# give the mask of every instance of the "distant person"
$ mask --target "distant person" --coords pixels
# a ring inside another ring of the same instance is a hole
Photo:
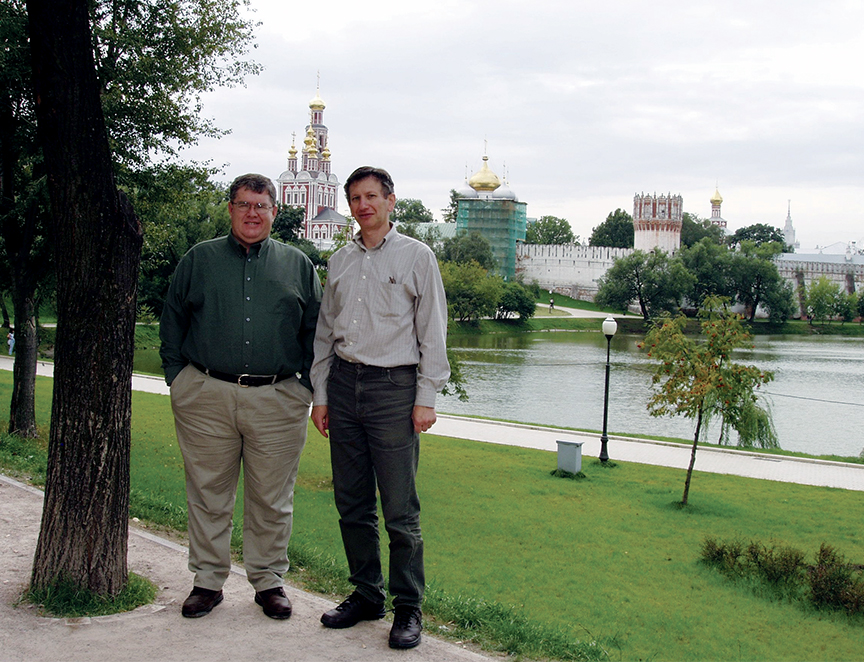
[[[549,311],[550,313],[553,312],[554,308],[554,299],[552,298],[550,298],[549,305]]]
[[[322,291],[316,271],[308,258],[299,250],[269,238],[276,212],[276,190],[270,179],[252,173],[237,178],[230,187],[228,207],[232,226],[229,235],[197,244],[180,260],[170,286],[161,319],[161,354],[167,383],[170,387],[177,438],[184,459],[188,508],[189,568],[194,574],[194,588],[182,606],[182,616],[193,618],[206,615],[223,600],[222,587],[230,571],[232,519],[241,464],[244,474],[243,559],[247,577],[255,590],[255,601],[271,619],[289,619],[293,608],[283,589],[283,575],[288,569],[287,549],[292,527],[294,488],[300,456],[305,444],[309,410],[312,398],[309,371],[312,363],[314,334]]]
[[[395,610],[389,641],[390,648],[411,648],[420,644],[425,583],[419,500],[415,485],[420,450],[419,433],[427,431],[436,421],[435,398],[450,377],[446,349],[447,309],[445,295],[435,255],[425,244],[399,233],[389,219],[396,201],[392,179],[386,171],[368,166],[357,169],[349,177],[344,187],[352,215],[361,228],[351,242],[331,256],[315,341],[315,360],[311,373],[315,390],[312,422],[324,437],[329,433],[335,502],[354,591],[345,601],[322,616],[321,621],[328,628],[348,628],[363,620],[374,620],[384,617],[385,589],[380,557],[376,491],[380,492],[381,505],[390,543],[389,587]]]
[[[9,333],[7,334],[7,338],[8,352],[9,356],[12,356],[14,351],[15,343],[14,329],[10,329]]]

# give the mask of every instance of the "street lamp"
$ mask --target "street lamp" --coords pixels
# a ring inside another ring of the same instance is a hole
[[[605,381],[605,390],[603,424],[601,439],[601,449],[599,457],[600,461],[604,463],[609,459],[607,448],[608,439],[607,432],[608,412],[609,390],[610,362],[610,357],[611,341],[617,330],[617,322],[611,317],[607,317],[602,324],[602,330],[607,340],[607,351]]]

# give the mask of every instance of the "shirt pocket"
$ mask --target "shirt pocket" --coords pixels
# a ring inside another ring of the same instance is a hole
[[[394,317],[401,318],[412,312],[414,304],[414,291],[405,284],[378,281],[375,285],[374,298],[374,306],[377,313],[384,317]]]

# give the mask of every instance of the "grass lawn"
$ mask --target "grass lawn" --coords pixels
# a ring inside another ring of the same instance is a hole
[[[825,540],[852,562],[864,563],[864,499],[862,493],[695,472],[688,509],[678,508],[685,470],[619,463],[612,469],[586,459],[583,480],[554,479],[555,453],[424,435],[419,478],[431,616],[435,617],[442,598],[459,603],[498,603],[516,608],[511,613],[541,626],[537,640],[553,633],[566,639],[597,643],[614,660],[858,660],[864,649],[864,620],[759,596],[751,587],[730,582],[698,561],[705,536],[787,544],[813,554]],[[168,398],[139,392],[133,394],[133,438],[132,461],[133,514],[182,529],[185,509],[182,461],[175,440]],[[332,497],[327,443],[311,428],[299,471],[291,557],[314,557],[338,579],[347,575]],[[40,421],[47,424],[51,379],[37,379],[37,405]],[[0,401],[8,408],[12,376],[0,372]],[[301,582],[311,571],[295,568],[288,579]],[[521,650],[500,636],[494,643],[504,650]]]

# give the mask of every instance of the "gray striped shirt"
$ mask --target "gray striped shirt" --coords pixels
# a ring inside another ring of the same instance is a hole
[[[365,247],[358,233],[351,242],[331,256],[314,342],[314,359],[310,374],[314,390],[314,405],[327,405],[326,385],[334,353],[346,361],[379,367],[390,367],[418,364],[418,386],[415,402],[417,406],[434,407],[436,394],[447,382],[450,372],[446,351],[447,312],[445,295],[436,257],[428,246],[412,238],[400,234],[392,227],[380,244],[370,250]]]

